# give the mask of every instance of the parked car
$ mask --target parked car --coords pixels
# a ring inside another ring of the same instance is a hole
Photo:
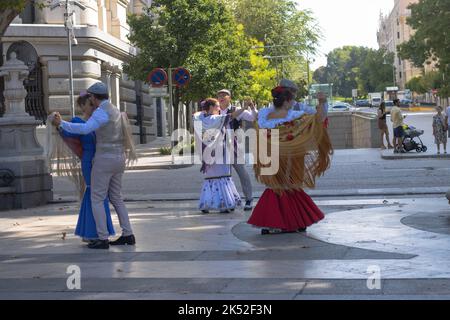
[[[409,106],[414,102],[410,99],[401,99],[400,101],[400,105],[403,106]]]
[[[358,110],[349,104],[344,102],[336,102],[334,103],[329,105],[329,109],[328,110],[329,112],[342,111],[354,111]]]
[[[356,106],[359,107],[369,107],[369,101],[367,100],[356,100],[355,103]]]

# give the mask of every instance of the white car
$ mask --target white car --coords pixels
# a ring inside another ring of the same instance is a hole
[[[349,111],[355,111],[358,109],[356,108],[355,108],[349,104],[344,102],[335,102],[337,103],[330,104],[329,107],[328,111],[330,112]]]

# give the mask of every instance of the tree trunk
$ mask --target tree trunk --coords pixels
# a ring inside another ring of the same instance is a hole
[[[0,37],[2,37],[6,31],[9,25],[20,12],[17,11],[12,9],[4,9],[6,10],[0,12]]]
[[[187,101],[186,104],[186,113],[187,113],[185,118],[186,120],[186,125],[185,127],[187,131],[190,131],[191,129],[192,111],[191,113],[191,101]]]
[[[180,100],[178,93],[178,89],[175,89],[175,93],[173,101],[173,130],[177,130],[179,126],[178,125],[179,108]]]
[[[3,7],[0,11],[0,38],[3,37],[3,36],[6,31],[6,30],[10,24],[14,19],[21,11],[19,11],[18,7],[20,7],[20,3],[18,3],[15,8],[9,8],[3,9]],[[24,7],[29,4],[32,0],[20,0],[16,2],[22,2]]]

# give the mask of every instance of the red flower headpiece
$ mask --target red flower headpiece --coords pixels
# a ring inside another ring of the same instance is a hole
[[[286,89],[280,86],[278,86],[276,87],[273,89],[272,88],[272,93],[280,94],[284,92],[285,90]]]

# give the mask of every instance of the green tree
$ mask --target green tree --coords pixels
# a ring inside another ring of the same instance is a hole
[[[386,87],[394,85],[394,54],[382,49],[377,50],[371,49],[367,49],[365,57],[361,65],[360,72],[358,79],[358,89],[365,93],[384,91]]]
[[[269,61],[263,57],[264,50],[262,46],[262,42],[252,39],[251,42],[252,48],[249,53],[250,70],[248,74],[248,95],[259,105],[263,105],[271,100],[271,90],[276,84],[276,70],[269,66]]]
[[[445,97],[450,95],[450,67],[449,69],[450,60],[450,1],[436,0],[421,0],[417,3],[412,4],[407,8],[411,9],[411,16],[407,18],[407,22],[415,31],[409,41],[398,46],[399,56],[403,59],[410,59],[416,67],[422,67],[426,63],[430,63],[434,60],[442,76],[441,80],[439,95]]]
[[[242,96],[246,78],[244,73],[248,65],[249,42],[245,36],[242,26],[237,24],[229,8],[221,0],[155,0],[145,15],[139,16],[133,15],[128,18],[131,29],[130,42],[139,48],[139,53],[124,66],[125,72],[135,79],[144,80],[149,72],[156,67],[186,67],[192,73],[192,80],[187,88],[175,90],[174,103],[174,114],[178,114],[178,107],[180,102],[187,103],[199,100],[215,94],[217,90],[224,88],[231,89],[235,98]],[[174,117],[174,128],[178,127],[177,117]]]
[[[382,49],[376,50],[364,47],[348,46],[335,49],[327,55],[327,65],[316,70],[313,76],[314,81],[320,83],[333,83],[333,90],[339,95],[345,97],[351,97],[352,89],[358,89],[359,95],[362,96],[370,92],[382,91],[388,86],[393,85],[393,54],[389,53]]]
[[[352,89],[357,88],[357,84],[356,77],[359,72],[359,69],[362,63],[363,58],[363,49],[359,47],[345,46],[344,47],[335,49],[327,55],[327,73],[328,83],[333,83],[334,90],[338,95],[346,97],[351,97]]]
[[[328,76],[328,68],[324,66],[322,66],[318,68],[313,72],[313,80],[317,83],[327,83],[329,79]]]
[[[31,0],[1,0],[0,3],[0,38],[3,36],[10,23],[14,20],[15,17],[23,11],[27,4],[31,3]]]
[[[428,91],[434,89],[438,89],[442,88],[443,84],[442,75],[439,71],[432,71],[427,73],[421,77],[421,85]]]
[[[295,80],[305,78],[306,64],[307,56],[315,53],[317,45],[321,36],[320,30],[310,11],[304,11],[298,10],[295,1],[287,0],[262,0],[258,1],[250,0],[228,0],[238,22],[244,25],[246,35],[259,41],[264,43],[265,47],[264,54],[268,56],[277,57],[270,60],[272,67],[278,69],[278,78],[285,77]]]
[[[423,94],[427,92],[427,90],[424,86],[423,83],[422,79],[423,80],[421,76],[417,77],[415,77],[410,79],[406,84],[406,88],[410,89],[413,93]]]

